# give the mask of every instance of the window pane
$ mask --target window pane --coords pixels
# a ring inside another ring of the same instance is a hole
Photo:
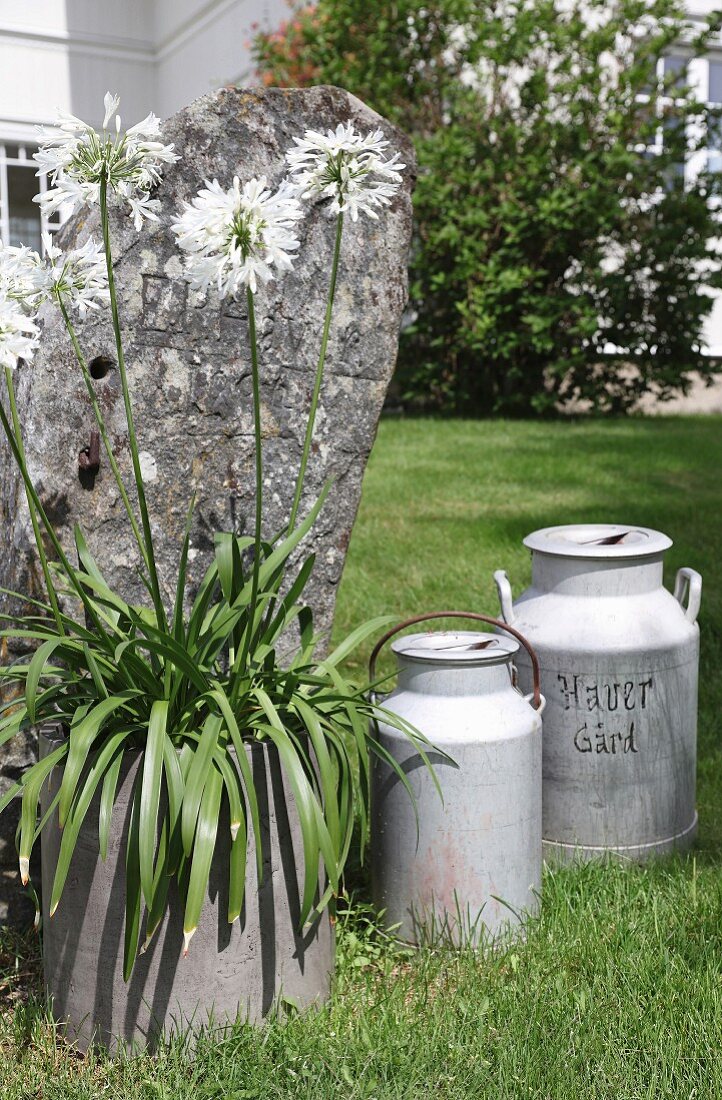
[[[4,143],[5,156],[10,159],[15,159],[18,157],[19,149],[18,145],[14,144]]]
[[[671,83],[671,87],[681,87],[687,83],[687,74],[688,58],[680,55],[670,55],[664,58],[663,67],[666,87],[670,91],[670,78],[674,77]]]
[[[39,206],[31,200],[38,191],[38,181],[33,167],[23,167],[8,164],[7,169],[9,221],[9,244],[14,245],[23,244],[39,250],[41,243],[41,223]]]
[[[711,103],[722,103],[722,61],[709,60],[709,87],[708,98]]]

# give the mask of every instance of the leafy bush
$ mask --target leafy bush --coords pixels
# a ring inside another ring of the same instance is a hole
[[[414,136],[420,169],[415,201],[416,241],[411,263],[412,322],[402,335],[398,378],[403,396],[412,406],[458,413],[547,411],[580,399],[597,411],[626,411],[647,391],[665,398],[688,388],[690,370],[709,378],[712,368],[701,350],[701,328],[712,304],[707,289],[722,286],[713,202],[719,187],[701,152],[720,116],[699,100],[684,71],[659,72],[661,59],[675,47],[690,58],[702,55],[718,23],[711,21],[692,35],[678,0],[508,0],[498,5],[468,0],[402,0],[391,6],[376,0],[320,0],[315,8],[300,8],[278,32],[255,39],[255,58],[267,84],[342,84]],[[679,165],[693,154],[703,171],[685,184]]]

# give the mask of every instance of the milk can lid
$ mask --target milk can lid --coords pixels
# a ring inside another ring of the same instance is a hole
[[[468,631],[430,631],[402,636],[391,643],[391,649],[398,656],[420,662],[439,663],[490,664],[509,660],[519,649],[519,644],[511,638],[492,633]]]
[[[664,533],[651,529],[631,525],[607,524],[581,524],[551,527],[534,531],[522,541],[531,550],[557,556],[611,560],[612,559],[643,557],[657,555],[669,549],[673,544],[672,540]]]

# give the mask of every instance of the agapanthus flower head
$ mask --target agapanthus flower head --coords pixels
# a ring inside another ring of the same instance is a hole
[[[43,239],[47,259],[46,276],[46,293],[62,300],[65,304],[75,308],[83,318],[89,310],[96,310],[111,303],[104,249],[91,238],[81,246],[64,253],[55,245],[50,234],[45,234]]]
[[[19,303],[29,309],[36,307],[42,299],[45,289],[45,267],[38,253],[26,246],[6,246],[0,240],[0,294],[5,298]]]
[[[165,145],[157,139],[160,134],[160,119],[152,113],[123,133],[120,117],[116,114],[120,98],[107,92],[104,100],[105,112],[102,130],[98,131],[73,115],[60,114],[58,124],[59,132],[41,129],[40,147],[34,158],[39,166],[39,174],[48,173],[52,187],[35,198],[47,216],[60,209],[70,214],[84,206],[99,204],[102,180],[107,180],[108,197],[115,195],[128,209],[137,230],[141,229],[144,219],[158,220],[159,200],[151,198],[151,190],[161,177],[163,165],[179,160],[173,145]]]
[[[14,369],[20,359],[30,361],[39,345],[39,330],[33,319],[26,314],[21,303],[0,292],[0,367]]]
[[[285,181],[275,193],[269,188],[265,176],[242,184],[236,176],[230,189],[224,190],[216,179],[208,183],[190,203],[184,203],[177,222],[172,226],[180,248],[187,253],[185,264],[186,274],[193,288],[203,291],[214,285],[222,297],[234,297],[245,286],[256,292],[258,279],[264,283],[274,278],[274,270],[291,270],[293,254],[300,245],[293,229],[304,214],[293,187]]]
[[[361,211],[376,220],[378,209],[389,205],[401,182],[401,173],[405,166],[396,152],[387,160],[384,156],[389,144],[380,130],[361,135],[350,121],[324,133],[307,129],[303,138],[294,137],[295,147],[286,154],[291,179],[302,198],[325,197],[333,199],[330,209],[334,214],[348,211],[354,222]]]

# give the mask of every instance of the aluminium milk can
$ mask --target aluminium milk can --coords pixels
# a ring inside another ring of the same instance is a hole
[[[410,723],[432,743],[429,753],[444,801],[419,752],[404,734],[379,718],[377,735],[383,749],[403,768],[414,799],[388,763],[374,756],[371,791],[371,841],[373,898],[400,939],[413,943],[441,941],[455,946],[488,942],[522,922],[525,914],[538,910],[541,881],[541,699],[537,682],[535,693],[524,697],[514,685],[518,641],[492,633],[460,631],[405,635],[392,643],[398,667],[398,686],[379,705]],[[373,683],[375,658],[384,642],[403,627],[397,627],[382,639],[370,660]],[[413,619],[411,623],[449,614],[438,613]],[[484,616],[453,615],[496,623]]]
[[[696,738],[699,631],[696,622],[701,596],[701,577],[692,569],[679,569],[673,595],[663,587],[663,555],[673,542],[664,534],[650,529],[612,525],[580,525],[548,528],[534,532],[523,541],[532,553],[532,586],[513,603],[507,573],[495,573],[504,619],[529,637],[540,659],[542,688],[547,699],[543,751],[543,829],[545,858],[592,858],[610,853],[639,860],[691,845],[695,835]],[[520,653],[519,672],[521,686],[531,683],[530,664]]]

